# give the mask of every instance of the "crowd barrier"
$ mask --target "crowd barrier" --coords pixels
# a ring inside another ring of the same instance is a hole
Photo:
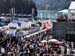
[[[47,31],[47,29],[42,29],[44,30],[41,30],[31,34],[25,35],[22,37],[26,38],[37,35],[38,34],[43,33]],[[3,41],[7,40],[7,38],[4,40],[0,42],[0,43],[5,42]],[[6,37],[6,36],[5,35],[5,37]]]
[[[23,52],[16,53],[12,52],[5,54],[7,56],[25,56],[27,54],[27,56],[40,56],[40,53],[35,53],[37,54],[32,53],[28,53],[28,54]],[[46,56],[75,56],[75,54],[46,54],[44,53],[41,55]],[[0,56],[2,55],[1,53]]]
[[[75,54],[43,54],[43,56],[75,56]]]
[[[42,33],[46,31],[47,31],[47,29],[43,29],[43,30],[30,34],[25,36],[26,38],[29,37],[36,35],[40,33]]]

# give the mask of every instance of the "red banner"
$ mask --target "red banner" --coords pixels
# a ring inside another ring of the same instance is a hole
[[[53,26],[52,22],[48,21],[43,23],[45,28],[48,29],[52,29],[53,27]]]

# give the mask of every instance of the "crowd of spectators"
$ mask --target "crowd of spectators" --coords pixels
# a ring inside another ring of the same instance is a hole
[[[5,35],[4,33],[2,34],[0,34],[0,38],[2,39],[2,43],[0,40],[0,55],[3,56],[53,56],[53,55],[57,56],[61,56],[62,53],[62,56],[64,56],[64,54],[69,55],[71,54],[71,51],[70,53],[71,49],[68,45],[68,44],[59,45],[51,43],[47,43],[45,42],[43,43],[40,41],[44,40],[48,40],[52,38],[54,38],[50,35],[49,31],[48,31],[34,35],[35,36],[31,36],[27,38],[19,35],[21,33],[17,33],[20,31],[16,32],[16,36],[9,35]],[[4,34],[4,36],[2,35]]]
[[[12,36],[12,35],[6,35],[6,36],[5,35],[3,36],[3,33],[1,32],[2,34],[0,34],[1,36],[0,38],[1,38],[2,42],[0,41],[0,54],[6,56],[7,55],[7,56],[13,55],[13,56],[17,56],[17,55],[32,55],[33,54],[34,55],[37,50],[36,49],[38,49],[40,42],[43,38],[41,38],[39,35],[28,38],[24,38],[24,37],[19,35],[21,33],[18,33],[20,31],[16,32],[16,36]],[[18,35],[17,34],[18,34]],[[2,38],[1,37],[2,37]],[[5,40],[4,39],[5,39]],[[3,41],[4,40],[4,41]],[[38,52],[39,52],[39,51]],[[25,54],[24,54],[25,53]]]
[[[0,31],[0,56],[63,56],[65,55],[63,54],[67,54],[65,56],[67,56],[67,55],[70,56],[71,52],[72,54],[72,50],[69,46],[69,45],[70,44],[65,42],[63,45],[59,45],[52,43],[45,43],[47,42],[43,43],[40,41],[45,40],[47,40],[48,42],[48,40],[53,38],[52,36],[51,38],[50,31],[49,30],[35,35],[33,36],[31,36],[27,38],[24,36],[22,36],[20,30],[18,29],[17,31],[16,29],[15,36],[11,35],[12,34],[7,34],[3,31]],[[39,23],[37,23],[41,25],[40,26],[42,25]],[[66,15],[65,17],[67,18]],[[60,41],[62,41],[61,39]],[[58,19],[59,21],[59,18]],[[74,49],[73,50],[74,52]]]

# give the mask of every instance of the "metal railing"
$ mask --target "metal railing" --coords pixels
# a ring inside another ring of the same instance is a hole
[[[4,55],[9,56],[26,56],[24,55],[31,56],[41,56],[40,53],[35,53],[37,54],[33,53],[27,53],[21,52],[17,53],[13,52],[9,52]],[[75,54],[46,54],[44,53],[41,55],[46,56],[75,56]],[[2,55],[1,53],[0,56]]]
[[[43,56],[75,56],[75,54],[43,54]]]

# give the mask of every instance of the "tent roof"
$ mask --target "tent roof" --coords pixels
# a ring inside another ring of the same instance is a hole
[[[69,9],[75,9],[75,1],[72,1],[69,7]]]

